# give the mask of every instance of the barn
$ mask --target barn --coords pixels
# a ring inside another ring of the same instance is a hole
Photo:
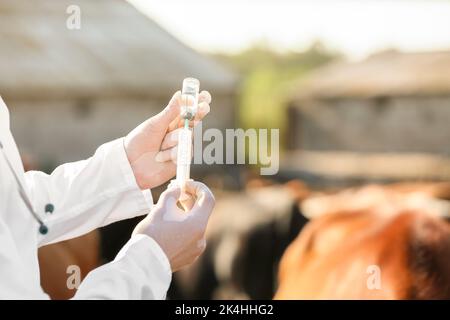
[[[41,168],[50,169],[61,163],[80,159],[90,156],[100,144],[124,135],[141,122],[161,110],[167,103],[174,92],[180,89],[183,78],[190,76],[200,79],[202,88],[210,91],[214,99],[212,106],[213,110],[203,127],[229,128],[234,126],[237,79],[235,75],[212,59],[189,48],[127,2],[123,0],[63,0],[59,1],[45,0],[32,1],[22,0],[1,0],[0,8],[0,94],[11,110],[12,130],[20,149],[24,154],[31,155]],[[81,17],[80,29],[67,28],[68,7],[74,5],[80,7]]]
[[[335,62],[320,69],[296,84],[294,91],[289,101],[288,114],[289,119],[287,140],[288,150],[284,163],[282,175],[297,175],[319,184],[324,183],[351,184],[371,181],[424,180],[438,180],[450,178],[450,132],[449,128],[450,118],[450,52],[403,53],[395,51],[387,51],[371,56],[362,62]]]

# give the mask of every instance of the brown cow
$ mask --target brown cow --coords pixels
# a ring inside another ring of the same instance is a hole
[[[74,272],[68,266],[78,266],[81,272],[80,277],[80,281],[92,270],[100,265],[100,256],[99,247],[100,243],[98,230],[93,231],[80,237],[39,248],[39,261],[40,267],[41,285],[45,292],[53,299],[69,299],[75,294],[76,290],[67,285],[68,280],[72,283],[69,278]]]
[[[417,185],[393,185],[388,187],[374,186],[343,192],[336,195],[313,199],[317,203],[305,201],[302,207],[315,212],[309,214],[318,218],[308,224],[286,251],[280,265],[278,290],[275,299],[450,299],[450,224],[440,216],[448,215],[448,205],[435,197],[448,198],[448,185],[429,186]],[[380,286],[373,286],[371,282],[376,276]]]

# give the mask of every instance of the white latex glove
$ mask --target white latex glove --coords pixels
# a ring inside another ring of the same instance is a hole
[[[188,181],[186,185],[186,191],[193,196],[195,202],[192,208],[187,212],[179,208],[177,204],[181,191],[179,187],[174,187],[163,192],[158,202],[151,211],[148,216],[139,223],[134,230],[132,234],[144,234],[149,236],[157,242],[165,253],[169,260],[173,272],[195,261],[197,257],[201,255],[206,247],[205,232],[208,221],[215,204],[215,200],[211,191],[203,184],[199,182]]]
[[[165,109],[155,116],[145,121],[128,134],[124,141],[125,150],[138,185],[142,189],[151,189],[164,183],[175,176],[176,170],[175,158],[177,154],[178,134],[178,129],[184,125],[184,121],[180,118],[181,98],[181,92],[177,91],[174,95]],[[191,125],[195,125],[210,111],[211,95],[206,91],[202,91],[199,95],[198,111]]]

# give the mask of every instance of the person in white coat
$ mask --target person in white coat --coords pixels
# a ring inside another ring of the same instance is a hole
[[[100,146],[90,159],[58,166],[50,175],[36,171],[25,172],[10,129],[9,111],[0,96],[0,299],[46,299],[50,297],[41,289],[38,259],[38,247],[80,236],[94,229],[122,219],[148,214],[136,227],[131,238],[118,254],[115,260],[90,272],[82,282],[75,295],[74,299],[164,299],[170,283],[172,272],[191,263],[201,254],[205,247],[204,233],[209,216],[214,206],[214,197],[206,186],[198,182],[188,183],[188,191],[196,200],[191,210],[187,213],[178,208],[179,188],[166,189],[154,207],[150,189],[162,184],[174,176],[176,168],[171,156],[177,144],[177,130],[179,126],[180,96],[178,91],[162,112],[144,122],[125,137]],[[199,121],[209,112],[210,94],[202,91],[199,100],[199,112],[194,122]]]

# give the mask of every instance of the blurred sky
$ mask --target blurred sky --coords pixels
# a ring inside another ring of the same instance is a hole
[[[439,50],[450,49],[450,1],[440,0],[322,0],[195,0],[128,0],[185,43],[198,50],[206,52],[238,52],[258,42],[263,42],[280,51],[291,50],[300,50],[310,45],[313,40],[320,40],[328,47],[347,54],[351,59],[360,59],[373,52],[389,48],[395,48],[406,51]]]

